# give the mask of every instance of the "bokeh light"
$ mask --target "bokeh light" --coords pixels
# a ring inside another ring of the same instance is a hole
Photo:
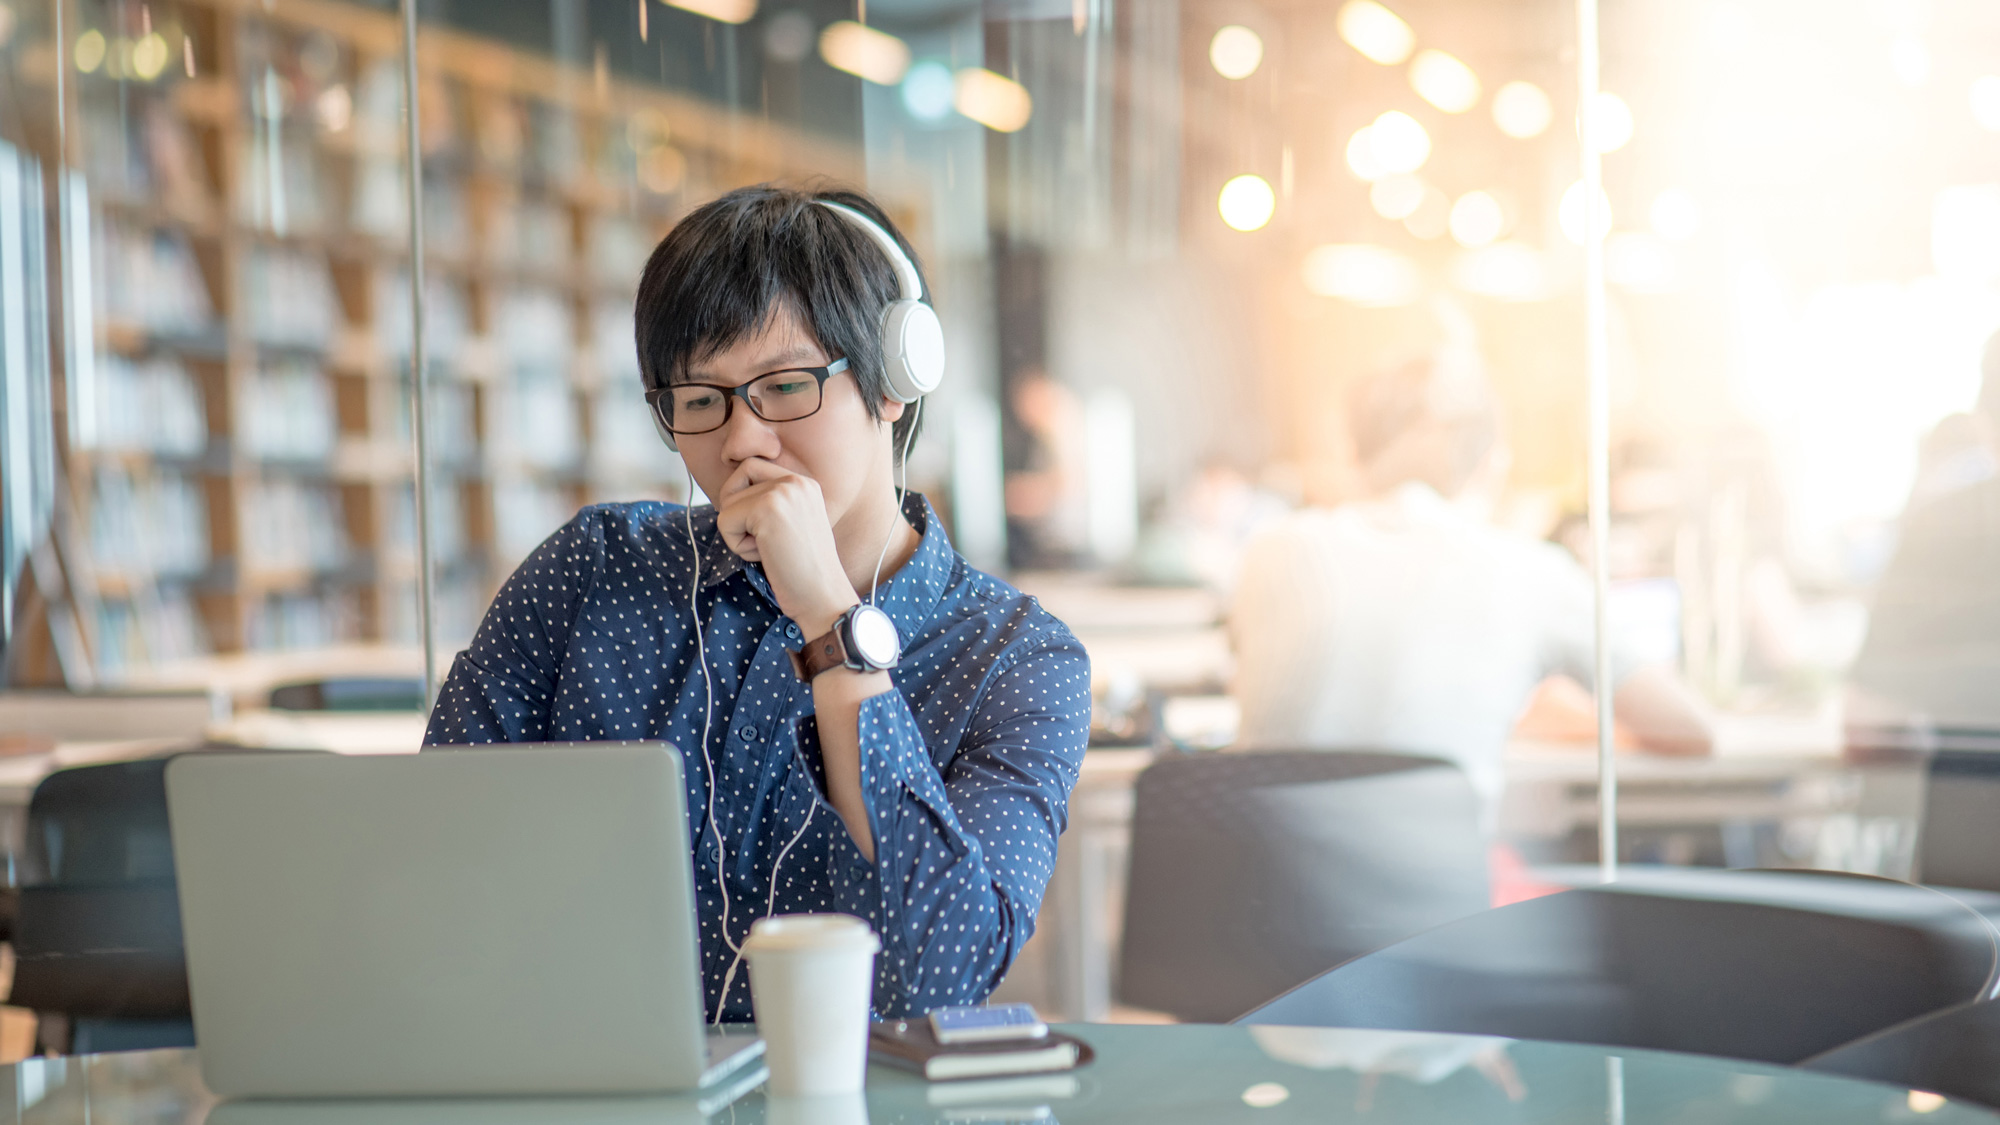
[[[949,66],[934,60],[928,60],[913,65],[905,76],[900,87],[901,99],[907,111],[918,120],[929,122],[941,121],[951,113],[954,99],[954,78]]]
[[[1553,119],[1553,107],[1547,94],[1534,84],[1526,81],[1510,81],[1497,90],[1492,101],[1492,113],[1496,124],[1506,135],[1519,139],[1533,138],[1546,131]]]
[[[1430,104],[1447,113],[1456,114],[1466,112],[1476,105],[1482,93],[1480,81],[1472,69],[1454,56],[1439,50],[1427,49],[1417,53],[1410,66],[1409,79],[1414,90]]]
[[[1307,289],[1315,295],[1339,299],[1364,307],[1391,307],[1411,304],[1421,293],[1423,286],[1421,272],[1408,257],[1387,248],[1370,244],[1332,244],[1318,247],[1307,254],[1302,267],[1302,278]]]
[[[1427,186],[1421,178],[1411,174],[1399,174],[1385,177],[1376,181],[1370,191],[1370,202],[1375,211],[1385,219],[1402,220],[1413,214],[1422,204],[1427,194]]]
[[[102,64],[107,54],[107,43],[103,34],[95,28],[84,32],[77,40],[74,48],[73,57],[77,69],[84,73],[94,73]]]
[[[1408,114],[1392,110],[1382,114],[1367,129],[1369,147],[1377,166],[1386,174],[1416,172],[1427,161],[1432,150],[1432,143],[1428,133],[1421,124]]]
[[[1373,0],[1349,0],[1342,7],[1336,19],[1336,29],[1343,40],[1369,60],[1384,65],[1397,65],[1408,59],[1415,46],[1415,35],[1407,23],[1387,8]]]
[[[819,47],[822,58],[830,66],[880,85],[897,85],[910,67],[910,49],[900,38],[850,20],[841,20],[828,25],[820,34]]]
[[[1473,191],[1463,194],[1451,207],[1448,222],[1449,230],[1455,241],[1468,248],[1479,248],[1494,242],[1506,231],[1506,216],[1503,207],[1493,195],[1484,191]]]
[[[1290,1092],[1285,1086],[1272,1082],[1263,1082],[1250,1086],[1242,1092],[1241,1099],[1245,1104],[1254,1108],[1269,1108],[1281,1104],[1289,1098]]]
[[[132,51],[132,65],[134,74],[143,81],[151,81],[157,78],[164,70],[170,57],[170,51],[164,38],[159,32],[151,32],[136,42]]]
[[[1345,161],[1352,174],[1364,181],[1373,182],[1389,174],[1381,165],[1374,152],[1369,128],[1364,127],[1351,136],[1345,149]]]
[[[1426,185],[1424,198],[1415,211],[1404,220],[1404,227],[1413,236],[1427,241],[1443,237],[1448,229],[1452,200],[1434,185]]]
[[[1593,101],[1592,146],[1598,153],[1610,153],[1623,148],[1633,138],[1634,122],[1632,113],[1626,102],[1614,93],[1600,92]]]
[[[1558,210],[1559,225],[1568,241],[1580,245],[1586,241],[1588,200],[1585,183],[1577,181],[1567,189],[1561,199]],[[1599,235],[1608,234],[1612,226],[1613,216],[1609,198],[1600,188],[1598,192],[1598,204],[1595,227]]]
[[[1275,212],[1276,198],[1271,185],[1263,177],[1253,174],[1235,176],[1223,186],[1218,197],[1218,210],[1224,222],[1235,230],[1248,232],[1260,229],[1269,223]]]
[[[954,107],[961,114],[997,132],[1012,133],[1026,126],[1032,115],[1032,99],[1025,87],[1005,76],[983,68],[968,67],[959,69],[954,78]]]
[[[763,40],[765,51],[773,58],[782,62],[796,64],[810,54],[814,43],[813,22],[803,11],[787,10],[772,17],[764,26]]]
[[[1262,39],[1255,31],[1240,25],[1228,25],[1218,30],[1212,38],[1209,49],[1209,58],[1212,66],[1222,77],[1233,80],[1246,78],[1255,73],[1262,61],[1264,50]]]
[[[1670,241],[1685,241],[1694,237],[1699,231],[1702,220],[1699,204],[1689,192],[1680,188],[1666,188],[1655,197],[1649,213],[1650,225],[1655,233]]]
[[[663,0],[667,5],[728,24],[740,24],[746,22],[757,13],[757,0]]]

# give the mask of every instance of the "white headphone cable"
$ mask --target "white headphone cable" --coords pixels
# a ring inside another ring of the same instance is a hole
[[[889,549],[894,540],[898,522],[902,519],[902,501],[907,494],[908,474],[907,460],[914,436],[920,424],[925,398],[919,398],[915,403],[911,426],[906,432],[900,458],[897,468],[900,473],[900,485],[895,492],[895,510],[874,570],[867,602],[872,606],[876,605],[882,570]]]
[[[740,958],[740,948],[729,933],[730,899],[725,877],[724,841],[715,817],[715,795],[718,784],[710,745],[714,704],[714,686],[705,651],[705,639],[698,609],[701,567],[701,548],[695,538],[692,517],[695,484],[691,469],[684,458],[688,485],[684,508],[684,521],[693,563],[689,600],[690,615],[697,643],[697,656],[704,682],[706,703],[701,738],[702,755],[705,767],[706,817],[707,828],[714,834],[717,847],[716,877],[723,908],[720,929],[724,945]],[[723,999],[719,996],[714,1022],[719,1022]]]

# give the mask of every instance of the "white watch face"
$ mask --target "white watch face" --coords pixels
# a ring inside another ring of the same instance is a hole
[[[883,667],[894,666],[899,655],[900,639],[896,627],[887,613],[875,607],[863,605],[852,614],[849,624],[849,634],[855,651],[854,655],[869,665]]]

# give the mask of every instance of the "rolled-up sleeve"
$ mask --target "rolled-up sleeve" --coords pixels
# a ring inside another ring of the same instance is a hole
[[[941,773],[926,749],[922,731],[900,690],[865,700],[858,715],[864,789],[877,855],[870,863],[844,832],[835,832],[829,872],[838,909],[869,920],[883,941],[875,1004],[884,1017],[920,1014],[942,1006],[982,1002],[1032,934],[1087,743],[1090,709],[1089,664],[1081,645],[1066,633],[1024,650],[991,678],[950,764]]]
[[[602,566],[605,543],[593,508],[587,508],[542,543],[505,582],[484,617],[469,648],[457,654],[427,723],[425,746],[546,740],[557,680],[580,603]]]

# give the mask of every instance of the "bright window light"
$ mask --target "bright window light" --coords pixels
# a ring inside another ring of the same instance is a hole
[[[1559,224],[1565,236],[1573,243],[1581,245],[1586,241],[1588,196],[1583,181],[1577,181],[1565,191],[1560,203],[1558,213]],[[1598,235],[1608,234],[1612,225],[1612,212],[1609,197],[1600,188],[1595,223]]]
[[[1974,80],[1970,90],[1970,102],[1976,120],[1989,131],[2000,132],[2000,75],[1987,75]]]
[[[1671,241],[1685,241],[1694,237],[1699,231],[1702,220],[1699,204],[1686,189],[1669,187],[1656,196],[1649,213],[1650,224],[1655,233]]]
[[[1622,148],[1632,139],[1634,128],[1633,115],[1628,105],[1618,95],[1608,92],[1600,92],[1593,101],[1592,144],[1598,153],[1610,153]]]
[[[1928,80],[1932,69],[1931,54],[1923,42],[1914,36],[1901,36],[1892,41],[1890,53],[1891,68],[1900,82],[1912,88],[1921,88]]]
[[[2000,278],[2000,185],[1949,186],[1936,194],[1933,205],[1932,226],[1932,257],[1937,272],[1942,277],[1972,283],[1987,283]]]
[[[1307,254],[1302,267],[1302,278],[1307,289],[1316,295],[1339,299],[1364,307],[1390,307],[1408,305],[1417,299],[1423,288],[1422,277],[1417,267],[1408,257],[1384,247],[1368,244],[1332,244],[1318,247]]]
[[[1452,268],[1452,284],[1465,291],[1507,302],[1524,302],[1544,299],[1548,294],[1547,271],[1541,253],[1533,247],[1516,241],[1504,241],[1460,254]]]
[[[1607,239],[1605,265],[1607,279],[1610,283],[1635,292],[1650,293],[1670,292],[1678,287],[1678,272],[1673,249],[1665,240],[1654,234],[1641,232],[1620,232]]]

